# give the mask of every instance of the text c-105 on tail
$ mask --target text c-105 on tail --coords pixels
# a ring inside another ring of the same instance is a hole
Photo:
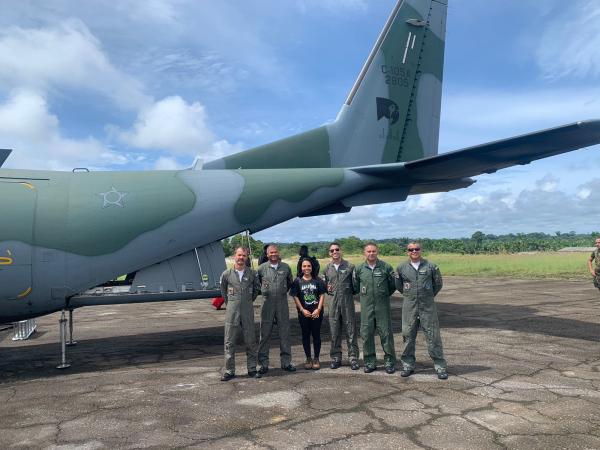
[[[381,65],[381,71],[385,78],[385,83],[388,85],[404,87],[408,87],[411,74],[411,70],[397,66],[385,65]]]

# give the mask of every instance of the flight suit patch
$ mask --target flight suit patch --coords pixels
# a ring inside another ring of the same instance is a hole
[[[411,286],[412,285],[408,282],[405,282],[404,285],[404,290],[410,290]]]
[[[361,292],[361,294],[366,294],[367,292],[366,286],[362,286],[360,290]]]
[[[235,293],[235,291],[233,287],[228,287],[228,295],[234,295]]]

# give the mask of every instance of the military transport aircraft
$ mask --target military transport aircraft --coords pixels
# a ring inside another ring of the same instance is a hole
[[[0,169],[0,324],[60,311],[92,305],[214,297],[225,262],[220,240],[246,230],[254,233],[295,217],[348,212],[354,206],[405,200],[409,195],[449,191],[470,186],[474,181],[470,177],[600,143],[600,120],[585,121],[438,155],[438,143],[447,0],[404,0],[397,3],[335,121],[313,130],[185,170],[137,172],[90,172],[82,168],[67,172]],[[124,273],[135,274],[129,283],[107,286],[107,282]],[[0,150],[0,167],[11,151]]]

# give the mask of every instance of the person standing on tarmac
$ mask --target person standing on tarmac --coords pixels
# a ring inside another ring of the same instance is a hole
[[[224,340],[225,370],[220,381],[228,381],[235,377],[235,345],[241,332],[246,348],[248,377],[260,378],[261,376],[256,369],[257,358],[253,303],[259,293],[260,287],[256,272],[246,266],[248,256],[245,248],[239,246],[234,253],[234,268],[225,270],[221,276],[220,283],[221,294],[227,306],[226,312]]]
[[[302,262],[303,276],[295,279],[290,290],[290,295],[293,296],[298,312],[298,318],[302,333],[302,340],[304,351],[306,356],[305,369],[311,369],[318,370],[321,368],[320,363],[321,338],[320,334],[323,317],[324,297],[326,290],[324,283],[320,278],[313,278],[312,273],[312,261],[306,257]],[[314,358],[311,357],[311,336],[312,336],[314,351]]]
[[[447,366],[444,357],[437,311],[434,298],[442,288],[442,277],[438,267],[421,257],[421,245],[417,242],[410,242],[407,247],[409,260],[399,265],[397,269],[396,287],[403,295],[402,322],[402,331],[404,347],[401,359],[402,364],[401,377],[407,377],[414,373],[415,359],[415,347],[417,332],[420,325],[423,330],[426,338],[429,354],[434,363],[438,379],[448,379]]]
[[[324,272],[327,291],[331,298],[331,303],[329,309],[329,316],[331,335],[332,340],[330,354],[331,358],[330,369],[336,369],[341,366],[342,358],[342,334],[345,329],[349,361],[352,370],[359,370],[359,365],[357,359],[359,355],[359,351],[357,343],[357,337],[353,285],[352,280],[355,266],[342,258],[342,252],[339,243],[334,242],[329,245],[329,252],[331,260],[326,267]]]
[[[375,331],[379,334],[384,353],[385,370],[389,374],[393,374],[395,370],[396,359],[391,321],[391,314],[390,297],[395,290],[395,279],[393,267],[378,258],[378,246],[373,243],[369,243],[363,248],[366,261],[356,266],[354,271],[353,282],[354,292],[360,295],[361,313],[361,335],[363,342],[364,372],[369,373],[376,370]]]
[[[320,271],[320,264],[316,257],[308,255],[308,248],[306,245],[302,245],[299,250],[299,259],[297,265],[297,277],[299,278],[303,276],[301,265],[303,260],[307,258],[311,261],[312,267],[312,274],[313,278],[318,278]]]
[[[260,265],[258,269],[258,275],[263,301],[261,313],[260,338],[258,352],[259,374],[267,374],[269,365],[269,342],[275,320],[277,322],[280,339],[280,360],[282,369],[289,372],[295,372],[296,368],[291,364],[291,347],[289,313],[287,294],[293,282],[292,273],[289,265],[281,261],[277,246],[269,245],[267,249],[268,261]]]
[[[265,244],[263,247],[263,250],[261,254],[258,259],[258,264],[259,266],[264,263],[268,261],[267,250],[269,244]]]
[[[600,289],[600,237],[595,239],[595,244],[596,248],[591,254],[588,260],[588,268],[593,278],[593,283],[596,288]]]

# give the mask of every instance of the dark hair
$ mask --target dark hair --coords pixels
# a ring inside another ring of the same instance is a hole
[[[311,267],[311,273],[312,271],[313,265],[313,261],[308,257],[304,257],[300,259],[300,267],[302,267],[302,264],[306,261],[310,263]]]
[[[371,246],[375,246],[373,247],[378,248],[378,246],[375,242],[369,241],[371,242],[367,242],[363,247],[363,250],[367,248],[365,247]]]
[[[239,246],[235,248],[233,254],[235,255],[239,249],[242,249],[245,253],[247,257],[249,253],[249,249],[247,247],[241,246]]]
[[[331,242],[328,246],[328,248],[329,248],[334,245],[336,245],[336,246],[341,248],[341,246],[338,242],[334,241],[335,242]]]

